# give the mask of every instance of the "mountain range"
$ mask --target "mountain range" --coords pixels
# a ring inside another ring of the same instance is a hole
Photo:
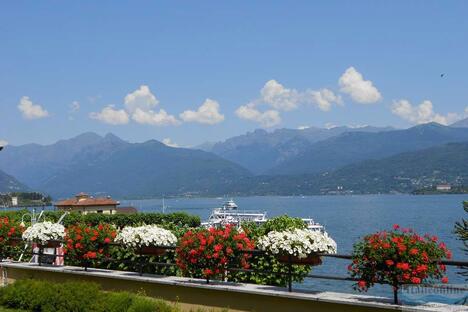
[[[0,192],[29,188],[49,194],[56,198],[68,197],[82,191],[94,194],[107,194],[117,197],[143,197],[189,195],[200,196],[220,195],[315,194],[333,193],[338,190],[352,193],[401,192],[410,192],[417,188],[438,183],[466,184],[468,177],[465,173],[467,160],[468,128],[460,126],[449,127],[430,123],[402,130],[372,127],[355,128],[339,127],[329,129],[313,128],[301,129],[279,129],[272,132],[258,130],[217,143],[203,145],[206,150],[169,147],[155,140],[139,143],[129,143],[112,134],[103,136],[90,132],[49,145],[28,144],[20,146],[6,146],[0,155]]]
[[[451,127],[468,127],[468,116],[467,118],[460,120],[452,124]]]
[[[468,142],[462,143],[451,143],[444,145],[416,151],[403,153],[393,156],[377,160],[367,160],[343,167],[334,171],[317,174],[262,176],[255,176],[238,183],[232,193],[247,195],[305,195],[328,194],[365,194],[388,193],[409,193],[415,190],[449,181],[462,184],[468,180]]]
[[[208,150],[226,159],[230,160],[239,164],[256,174],[266,173],[273,168],[290,159],[302,154],[315,143],[324,140],[337,136],[344,133],[359,132],[372,133],[377,132],[394,130],[390,127],[383,128],[367,126],[358,128],[344,127],[322,128],[310,127],[302,129],[280,129],[270,132],[261,129],[228,139],[226,141],[213,144]]]
[[[377,159],[386,157],[409,151],[413,151],[452,142],[457,142],[468,141],[468,129],[447,127],[436,123],[429,123],[402,130],[384,131],[375,133],[359,132],[346,132],[334,137],[315,143],[301,153],[270,169],[267,173],[271,175],[279,174],[290,175],[325,172],[367,159]]]
[[[31,187],[56,197],[68,196],[80,191],[96,194],[111,194],[118,197],[132,196],[147,197],[155,195],[198,194],[206,195],[218,192],[218,189],[235,182],[238,178],[251,175],[247,170],[238,165],[213,154],[199,150],[169,147],[153,139],[143,143],[128,143],[111,134],[102,137],[94,133],[85,133],[69,140],[63,140],[51,145],[43,146],[34,144],[15,147],[9,145],[0,156],[0,166]]]

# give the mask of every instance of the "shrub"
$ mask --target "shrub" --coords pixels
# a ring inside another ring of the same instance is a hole
[[[419,284],[425,281],[429,281],[442,278],[442,282],[447,283],[448,279],[442,275],[445,271],[445,265],[438,263],[444,258],[451,258],[451,253],[442,242],[438,242],[438,237],[426,235],[422,237],[415,233],[410,229],[400,229],[399,225],[394,225],[392,231],[383,231],[365,236],[362,241],[355,244],[352,257],[354,261],[348,268],[352,277],[360,280],[354,288],[365,291],[377,282],[391,284],[394,289],[394,299],[397,304],[397,292],[400,285],[405,284]]]
[[[0,305],[10,308],[32,311],[51,312],[142,312],[151,312],[155,311],[168,312],[175,312],[179,310],[163,301],[141,296],[126,292],[103,292],[98,285],[94,283],[84,282],[73,282],[55,283],[47,281],[33,280],[19,280],[14,283],[0,289]]]
[[[135,296],[132,302],[132,304],[127,311],[130,312],[147,312],[151,311],[160,312],[175,312],[178,310],[177,309],[169,305],[165,302],[160,300],[155,300],[150,298],[138,296]]]
[[[65,258],[72,262],[85,260],[97,263],[97,260],[101,260],[108,255],[108,245],[113,242],[117,234],[115,229],[108,224],[100,224],[97,226],[90,226],[83,224],[69,226],[66,230],[65,241],[66,245],[63,251],[69,256]]]
[[[118,228],[122,228],[125,226],[137,226],[143,224],[156,224],[160,225],[173,224],[177,226],[182,226],[195,227],[199,226],[201,222],[199,216],[192,215],[182,212],[177,212],[165,214],[163,213],[148,213],[144,212],[133,214],[103,214],[93,213],[84,215],[75,212],[71,212],[62,220],[65,227],[79,223],[92,224],[90,225],[96,226],[102,223],[107,223],[115,225]],[[30,212],[23,208],[22,210],[10,211],[0,211],[0,217],[9,217],[10,222],[20,222],[22,215]],[[45,211],[44,216],[45,220],[55,222],[63,215],[64,211]]]
[[[254,248],[254,245],[244,232],[239,232],[235,227],[228,225],[223,228],[216,228],[191,230],[185,233],[180,240],[176,250],[177,256],[177,264],[184,274],[194,277],[198,277],[202,276],[207,278],[224,276],[225,270],[229,267],[239,267],[248,268],[249,266],[247,259],[251,256],[247,253],[243,253],[242,250]]]
[[[294,217],[290,217],[286,215],[282,215],[284,216],[280,216],[267,220],[260,228],[264,231],[263,235],[267,234],[272,231],[276,231],[280,232],[295,229],[305,229],[306,225],[302,219]]]
[[[56,284],[51,282],[34,280],[21,280],[1,289],[0,296],[0,305],[11,308],[22,309],[34,311],[53,312],[84,311],[100,311],[98,304],[99,294],[99,288],[96,284],[80,282],[69,282],[61,284]]]
[[[23,233],[25,229],[16,221],[10,221],[9,217],[0,217],[0,259],[3,258],[10,257],[16,249],[13,245],[20,242]]]
[[[468,219],[462,219],[461,221],[456,223],[455,228],[455,232],[464,245],[463,251],[468,255]],[[465,276],[466,280],[468,280],[468,267],[464,265],[463,270],[463,271],[459,273],[463,276]],[[468,214],[468,201],[464,201],[463,204],[464,209]]]
[[[115,312],[125,312],[129,310],[134,300],[135,295],[127,292],[107,292],[104,294],[105,298],[103,305],[104,306],[110,311]]]
[[[280,263],[274,255],[265,254],[252,257],[249,261],[251,268],[258,272],[240,273],[231,273],[230,277],[233,281],[240,282],[246,282],[267,285],[287,286],[288,280],[287,274],[289,270],[287,265]],[[302,219],[291,217],[285,215],[270,219],[263,224],[259,225],[252,223],[247,223],[243,224],[243,228],[248,237],[252,240],[257,241],[261,237],[273,231],[284,231],[298,229],[305,229],[306,225]],[[311,269],[310,265],[293,265],[292,268],[293,281],[298,282],[302,282]],[[266,271],[272,273],[261,273],[257,271]]]

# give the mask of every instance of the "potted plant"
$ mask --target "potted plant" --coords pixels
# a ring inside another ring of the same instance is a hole
[[[65,243],[64,251],[70,259],[70,261],[76,260],[81,263],[84,262],[86,267],[91,261],[101,260],[107,256],[107,248],[114,240],[117,235],[117,233],[114,227],[108,224],[100,224],[96,226],[92,226],[85,224],[76,224],[66,228]]]
[[[326,233],[317,231],[313,231],[305,229],[291,229],[293,230],[281,231],[272,231],[264,236],[260,237],[257,244],[259,249],[263,250],[271,254],[276,255],[279,262],[292,264],[307,265],[320,265],[321,263],[320,253],[336,253],[337,247],[336,242]]]
[[[21,225],[15,222],[10,221],[9,217],[1,217],[0,220],[0,259],[9,257],[13,249],[21,240],[24,229]]]
[[[117,236],[115,241],[131,248],[135,248],[137,253],[145,255],[162,255],[166,253],[166,247],[171,247],[176,245],[177,239],[175,235],[170,231],[157,226],[158,225],[142,225],[144,226],[132,227],[124,227]]]
[[[241,267],[245,269],[249,268],[248,258],[250,254],[242,251],[253,249],[255,244],[247,237],[245,233],[241,232],[234,226],[227,225],[223,228],[215,228],[190,230],[186,232],[180,240],[176,249],[177,257],[176,263],[185,275],[196,277],[205,277],[208,283],[210,278],[224,277],[228,267]]]
[[[36,243],[44,248],[55,248],[60,247],[61,241],[64,237],[65,233],[65,229],[63,225],[46,221],[36,223],[29,227],[23,232],[22,237],[25,241]]]
[[[420,236],[410,229],[401,229],[399,225],[395,224],[392,231],[383,231],[365,236],[362,240],[355,244],[352,257],[353,261],[348,269],[352,277],[358,279],[355,288],[360,291],[366,291],[376,283],[385,283],[393,286],[395,304],[398,304],[398,291],[401,285],[408,284],[420,284],[424,282],[430,282],[439,279],[444,283],[448,283],[448,279],[444,274],[446,267],[439,262],[444,258],[451,259],[451,253],[444,243],[438,241],[438,237],[428,235]]]

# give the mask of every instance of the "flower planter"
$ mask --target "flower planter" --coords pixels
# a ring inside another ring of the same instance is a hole
[[[10,246],[14,247],[18,245],[19,245],[19,244],[21,240],[22,239],[12,239],[8,240],[7,244]]]
[[[292,263],[290,264],[303,265],[309,265],[314,266],[321,265],[322,261],[320,256],[315,254],[311,254],[313,255],[309,255],[305,258],[300,258],[296,256],[288,255],[278,255],[277,258],[280,263],[287,264]]]
[[[56,255],[50,254],[41,254],[38,260],[39,261],[41,265],[42,264],[52,265],[55,261],[56,257]]]
[[[137,249],[137,253],[144,255],[149,255],[160,256],[165,254],[166,253],[166,249],[161,247],[149,246],[141,246],[141,247]]]
[[[56,241],[52,240],[50,241],[46,241],[48,242],[44,245],[41,245],[42,248],[56,248],[60,247],[61,243],[60,241]]]

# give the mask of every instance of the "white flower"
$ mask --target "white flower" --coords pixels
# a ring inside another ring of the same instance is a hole
[[[280,232],[277,231],[273,231],[264,236],[259,238],[258,243],[259,249],[269,252],[273,254],[278,254],[282,253],[294,255],[300,258],[305,258],[309,255],[315,253],[337,253],[337,247],[336,242],[325,233],[314,231],[298,229]]]
[[[120,242],[129,247],[154,246],[175,246],[177,242],[176,236],[170,231],[159,227],[155,225],[143,225],[145,226],[133,227],[124,227],[117,236],[115,240],[116,242]]]
[[[35,242],[43,244],[46,244],[48,240],[60,240],[64,238],[65,234],[65,229],[63,225],[46,221],[44,222],[36,223],[25,230],[22,235],[23,239],[30,242]]]

